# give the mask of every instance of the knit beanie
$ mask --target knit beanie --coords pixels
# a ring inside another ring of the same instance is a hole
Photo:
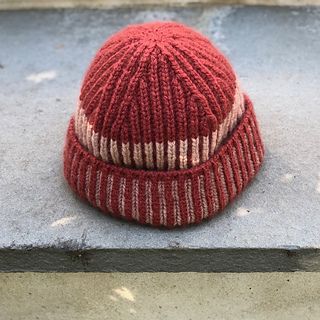
[[[213,216],[220,211],[243,190],[260,168],[264,154],[264,150],[252,104],[248,96],[242,91],[235,73],[226,58],[208,39],[190,28],[174,22],[155,22],[138,25],[131,25],[109,38],[98,51],[86,73],[81,90],[78,106],[69,124],[64,151],[64,175],[70,186],[78,195],[106,213],[129,220],[134,220],[140,223],[169,228],[197,223]]]

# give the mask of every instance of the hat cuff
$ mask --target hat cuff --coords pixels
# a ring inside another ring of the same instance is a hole
[[[173,227],[196,223],[213,216],[222,209],[241,192],[258,171],[263,160],[264,150],[252,104],[249,98],[245,95],[245,105],[246,109],[238,125],[210,159],[203,163],[192,168],[172,171],[150,171],[126,168],[104,162],[87,151],[80,143],[75,133],[73,117],[69,123],[64,152],[64,174],[71,188],[82,198],[86,199],[94,206],[111,215],[129,220],[135,220],[140,223],[155,226]]]

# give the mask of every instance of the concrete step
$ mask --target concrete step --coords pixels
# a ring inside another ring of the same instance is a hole
[[[203,271],[207,272],[280,271],[320,271],[320,214],[320,150],[319,146],[320,100],[319,90],[320,76],[320,10],[316,8],[240,7],[200,7],[191,8],[102,10],[23,11],[0,12],[0,118],[0,267],[0,271],[136,271]],[[125,25],[154,19],[178,20],[197,28],[215,41],[231,60],[243,86],[253,99],[266,147],[265,163],[260,173],[250,186],[221,215],[197,227],[170,231],[158,230],[127,223],[103,215],[95,209],[77,199],[69,189],[62,176],[62,148],[68,120],[75,107],[83,73],[96,50],[107,37]]]
[[[133,8],[139,6],[161,6],[165,5],[174,6],[197,5],[256,5],[279,6],[295,6],[316,5],[320,5],[320,0],[0,0],[0,10],[34,9],[73,8],[97,8],[101,9],[122,8]]]

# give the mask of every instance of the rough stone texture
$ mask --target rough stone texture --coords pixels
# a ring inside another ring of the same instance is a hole
[[[184,320],[217,320],[319,320],[320,308],[320,273],[301,273],[250,273],[234,274],[222,273],[216,274],[188,273],[176,274],[160,273],[123,274],[80,273],[76,274],[52,273],[18,273],[0,274],[0,300],[1,320],[34,320],[38,319],[53,320],[68,320],[72,319],[83,320],[126,320],[130,319],[149,320],[161,320],[165,319]]]
[[[195,7],[190,9],[170,9],[95,11],[85,10],[0,12],[0,193],[0,270],[7,271],[27,270],[50,271],[265,271],[320,270],[320,214],[320,150],[319,146],[320,100],[319,90],[320,76],[320,10],[316,8],[291,8],[233,7],[207,8]],[[83,73],[96,50],[107,37],[125,25],[154,19],[176,20],[188,23],[212,38],[229,57],[239,75],[243,86],[253,99],[266,147],[265,164],[254,182],[221,215],[199,226],[181,230],[167,231],[153,229],[113,219],[77,199],[69,189],[62,176],[62,147],[68,120],[75,107]]]
[[[276,5],[285,6],[292,5],[296,6],[311,5],[320,5],[320,0],[0,0],[0,9],[23,9],[46,8],[105,8],[117,8],[141,6],[151,6],[156,5],[161,6],[165,5],[176,6],[208,4],[215,5],[237,5],[241,4],[252,5],[267,5],[271,6]]]

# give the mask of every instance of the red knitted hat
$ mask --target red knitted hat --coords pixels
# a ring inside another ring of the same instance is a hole
[[[235,74],[226,58],[204,37],[190,28],[174,22],[159,22],[130,26],[111,37],[97,53],[86,74],[81,90],[78,107],[69,124],[64,153],[64,174],[69,184],[76,193],[103,211],[115,216],[155,226],[175,227],[199,222],[214,215],[225,207],[236,195],[240,193],[257,172],[262,162],[264,151],[251,101],[241,90]]]

